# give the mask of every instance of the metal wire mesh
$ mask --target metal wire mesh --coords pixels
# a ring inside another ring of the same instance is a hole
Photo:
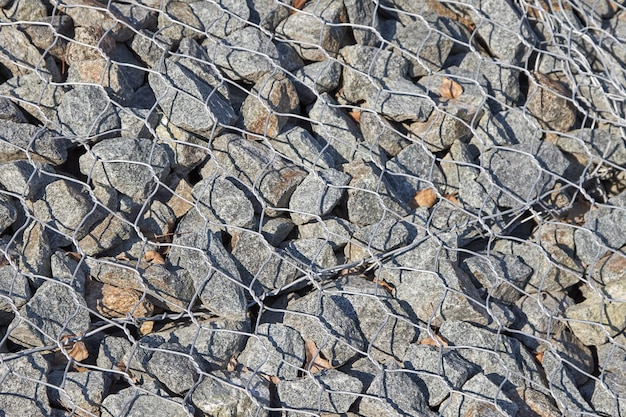
[[[362,415],[623,415],[625,406],[626,180],[625,107],[626,12],[623,2],[608,0],[338,1],[334,0],[162,1],[0,0],[0,415],[12,415]]]

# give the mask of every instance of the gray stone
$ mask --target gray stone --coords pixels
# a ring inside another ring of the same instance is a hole
[[[272,149],[261,143],[254,142],[234,134],[227,134],[219,136],[213,140],[213,157],[218,165],[231,175],[237,178],[261,197],[267,214],[271,215],[281,208],[287,208],[291,196],[297,186],[306,176],[306,172],[301,168],[278,157]]]
[[[508,0],[504,2],[471,0],[460,4],[454,5],[453,8],[469,15],[474,22],[482,22],[476,26],[476,33],[486,44],[491,54],[496,57],[502,62],[511,65],[521,65],[525,60],[530,49],[528,45],[532,45],[537,41],[533,31],[528,22],[513,2]]]
[[[194,390],[191,396],[191,401],[196,408],[207,415],[218,416],[265,417],[269,416],[270,398],[270,389],[269,382],[260,375],[245,371],[239,372],[231,372],[217,371],[202,380]]]
[[[369,358],[381,363],[390,360],[398,361],[404,357],[409,345],[417,339],[420,331],[417,320],[408,303],[393,297],[383,286],[359,276],[347,275],[328,282],[324,287],[324,294],[342,296],[350,302],[355,311],[359,327],[367,342],[367,349]]]
[[[581,394],[569,370],[565,365],[559,356],[550,351],[546,351],[543,356],[541,363],[544,369],[548,387],[559,409],[564,415],[588,413],[595,414],[593,409]]]
[[[234,235],[232,242],[232,256],[236,259],[242,279],[246,286],[250,286],[253,293],[257,295],[291,286],[298,276],[296,263],[285,258],[284,252],[269,245],[262,236],[253,232],[242,232]]]
[[[9,120],[2,120],[0,123],[0,163],[26,159],[31,159],[36,162],[40,162],[49,163],[53,165],[59,165],[65,162],[67,158],[67,139],[57,137],[51,132],[44,128],[24,123],[16,123]]]
[[[113,258],[102,258],[98,260],[87,259],[86,263],[91,279],[120,288],[136,290],[147,294],[149,299],[156,305],[162,308],[173,311],[181,311],[188,308],[195,295],[195,290],[191,278],[185,275],[177,275],[170,272],[162,265],[155,263],[149,263],[145,261],[124,261]]]
[[[41,192],[44,188],[53,179],[46,174],[51,170],[48,165],[34,164],[24,160],[19,160],[0,164],[0,185],[7,191],[22,196],[30,200],[41,198]]]
[[[291,241],[284,245],[284,252],[293,259],[300,270],[305,273],[311,272],[315,273],[319,271],[334,267],[338,262],[331,245],[325,239],[297,239]]]
[[[278,396],[283,407],[309,413],[345,413],[356,400],[361,392],[363,385],[359,380],[334,369],[328,369],[316,374],[308,376],[299,380],[287,381],[281,381],[277,387]]]
[[[90,228],[104,216],[95,208],[90,192],[80,183],[63,179],[59,179],[47,185],[40,199],[33,203],[33,214],[41,221],[50,226],[46,229],[51,247],[63,247],[86,236]]]
[[[407,59],[401,56],[394,54],[390,51],[380,49],[375,47],[360,45],[350,45],[341,49],[340,54],[340,59],[343,64],[344,90],[344,94],[349,101],[356,101],[367,98],[368,90],[377,82],[387,79],[394,79],[396,80],[406,78],[409,73],[411,64]]]
[[[290,219],[282,217],[278,217],[276,218],[271,218],[266,220],[263,225],[261,231],[262,235],[271,246],[278,247],[283,242],[295,227],[294,223]]]
[[[367,341],[359,327],[357,313],[349,300],[341,295],[312,292],[301,298],[289,301],[284,313],[283,324],[298,330],[305,341],[313,341],[320,351],[333,367],[342,365],[367,348]]]
[[[379,222],[361,228],[355,231],[345,250],[346,259],[352,262],[368,258],[397,249],[408,242],[409,234],[409,229],[407,224],[399,221],[390,216],[387,216]]]
[[[48,387],[48,396],[51,402],[56,405],[68,410],[75,410],[79,413],[95,413],[99,412],[102,401],[108,395],[109,387],[112,381],[109,375],[99,371],[91,370],[83,372],[65,372],[65,370],[56,370],[47,375],[47,382],[52,385]]]
[[[482,155],[482,164],[489,174],[490,178],[498,189],[497,202],[500,207],[515,207],[524,206],[535,201],[553,188],[557,179],[561,178],[570,164],[557,147],[546,141],[529,145],[522,144],[489,150]]]
[[[274,39],[274,43],[278,52],[280,65],[283,70],[292,73],[297,70],[303,67],[305,64],[292,43],[288,40]]]
[[[476,178],[478,175],[478,169],[475,165],[474,157],[472,153],[469,145],[456,139],[451,145],[447,154],[440,160],[440,166],[445,179],[446,189],[453,195],[458,195],[466,178]]]
[[[17,123],[28,123],[22,112],[12,101],[5,97],[0,97],[0,119],[4,120],[8,120]]]
[[[105,335],[98,343],[98,354],[96,360],[96,365],[102,369],[111,370],[119,370],[126,371],[126,364],[123,364],[124,355],[131,350],[133,345],[129,340],[124,337],[113,336],[109,335]]]
[[[626,255],[621,252],[615,252],[588,267],[588,272],[597,283],[601,286],[603,286],[611,282],[617,281],[626,278]]]
[[[352,179],[348,185],[347,202],[348,219],[354,224],[358,226],[367,226],[381,221],[386,215],[393,214],[401,216],[408,214],[409,209],[396,193],[386,176],[383,176],[379,168],[372,163],[366,163],[362,161],[355,161],[351,163],[344,165],[344,172],[350,175]]]
[[[299,225],[329,214],[344,196],[346,192],[346,187],[352,178],[348,175],[334,169],[330,168],[329,169],[311,172],[300,184],[296,189],[292,195],[289,203],[290,215],[295,224]]]
[[[524,297],[515,304],[520,309],[516,312],[517,320],[511,327],[517,331],[511,334],[533,352],[543,352],[550,350],[557,355],[567,361],[569,370],[577,385],[581,385],[588,379],[587,374],[593,373],[595,363],[590,349],[577,337],[571,332],[565,318],[565,312],[567,308],[574,304],[573,300],[562,292],[552,291]]]
[[[304,342],[297,331],[290,327],[278,323],[272,324],[263,323],[258,326],[254,335],[249,337],[246,347],[238,357],[237,361],[253,371],[280,378],[290,380],[296,379],[306,360]]]
[[[383,118],[373,112],[363,111],[360,117],[360,127],[366,144],[370,146],[380,146],[389,156],[394,157],[403,149],[410,144],[409,139],[392,126]]]
[[[485,291],[487,296],[506,303],[514,303],[523,296],[523,292],[533,272],[532,268],[525,264],[522,259],[514,255],[506,254],[500,254],[492,252],[487,255],[482,255],[472,256],[462,261],[461,266],[468,273],[480,284]]]
[[[280,67],[279,52],[267,34],[252,26],[248,26],[218,40],[208,39],[203,43],[209,56],[217,67],[229,78],[234,81],[242,81],[255,84],[268,74],[275,71]]]
[[[247,3],[250,10],[250,20],[252,23],[259,24],[269,31],[273,31],[280,22],[289,16],[291,9],[282,3],[275,0],[248,0]]]
[[[623,229],[626,224],[626,192],[623,192],[609,199],[606,206],[602,206],[587,213],[583,227],[576,230],[574,236],[576,253],[583,263],[589,265],[596,261],[610,251],[620,248],[626,244],[626,236],[618,231]]]
[[[4,232],[8,228],[17,220],[18,214],[17,208],[14,204],[11,199],[3,195],[0,195],[0,234]]]
[[[367,2],[362,2],[355,0],[345,0],[344,3],[350,23],[354,25],[352,32],[355,39],[358,44],[365,45],[377,46],[379,42],[377,34],[380,32],[380,25],[376,13],[376,8],[374,4]],[[367,29],[362,26],[370,27]]]
[[[432,71],[437,71],[443,68],[443,65],[451,51],[455,42],[446,26],[450,26],[449,19],[440,16],[433,11],[420,11],[420,18],[404,16],[404,22],[392,20],[381,22],[381,35],[390,42],[387,48],[407,58],[412,64],[411,74],[413,78],[425,75]]]
[[[489,315],[481,305],[480,295],[469,277],[448,260],[441,259],[437,260],[437,254],[442,249],[440,245],[429,240],[413,248],[407,253],[402,254],[387,265],[380,273],[380,277],[394,286],[395,295],[409,304],[418,318],[424,322],[432,322],[438,325],[451,320],[466,320],[470,322],[486,324],[489,320]],[[439,263],[433,271],[430,263]],[[419,286],[414,283],[420,282]],[[394,267],[394,264],[401,267]]]
[[[467,78],[467,74],[473,74],[471,78],[477,82],[483,95],[486,99],[492,113],[497,113],[505,109],[516,105],[521,94],[519,82],[519,78],[520,72],[519,67],[503,65],[494,58],[486,58],[477,52],[467,52],[454,57],[452,61],[452,66],[447,68],[446,71],[454,75]]]
[[[58,109],[58,115],[62,132],[66,135],[70,135],[80,141],[98,138],[116,136],[121,128],[121,124],[117,109],[108,97],[103,88],[93,85],[77,85],[65,94]]]
[[[0,267],[0,324],[4,325],[10,323],[14,316],[14,309],[19,309],[31,299],[31,291],[28,278],[14,269],[13,265],[5,265]]]
[[[321,145],[319,141],[315,138],[306,130],[300,127],[293,127],[274,138],[270,138],[269,142],[274,150],[286,159],[294,162],[299,165],[303,165],[306,169],[327,168],[333,168],[335,164],[332,154]]]
[[[19,309],[11,325],[10,340],[21,345],[31,347],[39,347],[49,345],[53,340],[58,340],[65,335],[75,335],[84,334],[90,326],[90,319],[86,304],[83,298],[67,286],[51,281],[45,281],[37,290],[31,299]]]
[[[415,372],[415,376],[424,382],[427,390],[427,402],[430,407],[437,407],[447,398],[451,395],[453,390],[459,390],[468,379],[475,374],[477,370],[475,366],[461,358],[454,350],[421,344],[411,344],[408,348],[404,357],[404,367]]]
[[[86,278],[84,269],[78,263],[69,253],[62,251],[58,251],[51,255],[51,276],[57,280],[72,287],[79,295],[84,297],[85,291],[85,284]]]
[[[59,126],[58,119],[58,108],[65,93],[66,88],[58,85],[52,85],[46,80],[41,78],[38,73],[33,73],[9,79],[0,85],[0,93],[5,96],[19,103],[20,107],[29,112],[43,123],[50,123],[48,126],[56,128]],[[24,149],[30,140],[22,145]],[[25,159],[23,158],[12,158],[15,159]],[[39,146],[43,146],[40,142]],[[57,149],[54,153],[58,153]]]
[[[311,120],[311,126],[322,146],[328,147],[336,153],[335,158],[336,163],[350,162],[358,155],[357,150],[363,139],[356,124],[342,109],[338,104],[335,99],[326,93],[319,96],[315,103],[309,110],[309,116]]]
[[[244,125],[249,132],[267,137],[274,137],[278,136],[282,129],[290,118],[292,113],[299,107],[299,99],[295,88],[289,79],[285,76],[281,74],[270,74],[259,79],[242,105],[241,110]]]
[[[254,209],[252,204],[244,192],[237,187],[237,182],[233,177],[227,176],[216,176],[218,177],[207,178],[197,183],[192,190],[193,200],[197,209],[209,222],[214,223],[216,228],[250,228],[255,224],[254,213]]]
[[[569,327],[576,336],[587,344],[594,345],[599,345],[604,343],[608,340],[621,334],[626,326],[626,304],[622,301],[626,292],[626,279],[621,279],[610,283],[599,290],[591,292],[583,302],[570,306],[566,311]]]
[[[163,117],[155,130],[157,142],[165,148],[172,155],[171,170],[180,177],[185,177],[194,169],[206,161],[210,153],[206,146],[205,140],[201,137],[178,127],[168,121],[167,118]]]
[[[605,160],[618,166],[624,166],[626,163],[626,145],[622,138],[606,129],[598,128],[582,128],[584,129],[573,130],[557,137],[556,146],[563,151],[581,158],[584,165],[591,161],[596,166],[602,164]]]
[[[30,41],[26,34],[20,30],[17,25],[13,24],[5,27],[0,34],[0,59],[3,63],[3,70],[9,72],[10,76],[18,76],[34,72],[40,72],[50,77],[50,69],[41,53]],[[59,81],[56,76],[54,81]],[[54,64],[53,60],[50,64]],[[58,77],[58,69],[56,74]]]
[[[165,343],[158,346],[156,350],[150,354],[145,366],[148,373],[160,382],[171,391],[178,394],[185,393],[194,386],[198,377],[196,369],[197,365],[193,357],[189,357],[188,353],[184,351],[180,345],[172,343]]]
[[[193,280],[196,292],[199,298],[205,307],[220,316],[229,319],[239,320],[245,318],[247,309],[244,290],[240,285],[242,280],[233,260],[222,244],[219,232],[212,232],[198,211],[194,210],[188,212],[178,225],[175,236],[172,242],[173,246],[167,256],[168,269],[175,272],[181,269],[180,273],[186,274]]]
[[[37,275],[46,277],[50,276],[50,258],[52,254],[52,249],[44,225],[37,221],[32,221],[30,224],[26,225],[24,230],[21,234],[21,242],[18,243],[18,249],[17,262],[19,271],[30,276],[34,284],[38,286],[42,282],[32,275]]]
[[[47,386],[40,381],[45,379],[49,369],[49,364],[40,353],[36,352],[28,355],[24,355],[12,360],[3,359],[6,354],[0,355],[1,362],[0,369],[0,402],[5,417],[15,417],[27,415],[51,415],[52,410],[47,397]]]
[[[160,35],[144,29],[145,30],[138,31],[128,43],[129,48],[138,56],[140,60],[147,65],[147,67],[152,68],[162,60],[167,52],[172,48],[172,43],[170,39]]]
[[[186,67],[170,59],[165,59],[156,68],[160,73],[150,72],[148,77],[150,85],[157,99],[158,105],[170,122],[179,127],[197,134],[210,136],[215,131],[223,127],[232,125],[237,118],[228,100],[213,86],[209,84],[202,78]]]
[[[543,133],[537,120],[531,115],[522,109],[514,108],[509,110],[500,112],[495,114],[490,113],[486,113],[476,128],[476,136],[471,141],[480,149],[481,153],[486,149],[496,146],[507,146],[521,144],[531,146],[533,142],[538,143],[542,138]]]
[[[464,207],[460,207],[446,198],[443,198],[425,214],[418,215],[417,219],[411,214],[404,219],[411,222],[417,220],[420,227],[427,227],[431,232],[442,233],[447,233],[455,235],[459,246],[463,247],[484,234],[484,226],[479,223],[474,215],[468,213]],[[419,214],[419,211],[414,212]],[[420,208],[425,209],[426,207]]]
[[[142,139],[116,138],[102,141],[92,147],[90,152],[80,157],[80,168],[82,173],[90,177],[94,183],[112,187],[131,198],[143,201],[154,191],[154,187],[166,177],[170,170],[170,158],[164,147],[151,140]]]
[[[206,34],[211,35],[217,38],[223,38],[245,26],[250,16],[250,11],[245,2],[234,0],[220,0],[217,2],[190,2],[191,9],[199,19],[202,25],[199,29]]]
[[[408,372],[403,370],[394,362],[390,362],[385,364],[382,372],[378,373],[365,393],[370,395],[362,398],[359,407],[359,413],[365,415],[373,416],[377,415],[400,416],[410,415],[413,416],[434,416],[435,414],[428,408],[424,394],[413,380]]]
[[[396,156],[388,161],[386,165],[386,173],[389,180],[394,186],[403,202],[407,203],[412,200],[417,191],[435,186],[442,195],[445,191],[445,179],[440,167],[436,163],[434,155],[417,142],[406,147]]]
[[[466,382],[460,390],[460,392],[454,392],[446,402],[440,406],[443,411],[442,416],[449,417],[464,415],[483,415],[490,416],[504,415],[513,416],[517,415],[519,408],[502,390],[500,386],[491,381],[484,373],[478,373]],[[483,409],[480,412],[476,413],[475,407],[484,407],[489,406],[487,410]]]
[[[439,334],[462,358],[478,367],[481,371],[480,375],[486,376],[503,394],[514,393],[526,387],[536,387],[540,389],[544,389],[537,363],[534,357],[515,339],[509,337],[496,330],[475,325],[468,322],[454,321],[448,321],[443,323],[439,330]]]
[[[313,61],[323,61],[329,57],[334,57],[340,48],[345,34],[345,28],[341,23],[347,21],[347,14],[343,4],[328,0],[322,0],[321,2],[305,4],[301,11],[292,14],[280,23],[276,29],[276,33],[290,40],[294,41],[292,45],[304,60]]]
[[[124,219],[122,213],[111,213],[100,222],[81,239],[78,243],[78,248],[88,255],[91,256],[102,254],[112,250],[113,252],[125,242],[131,239],[136,239],[137,235],[133,225]]]
[[[250,332],[250,326],[248,321],[230,321],[217,318],[207,320],[201,320],[195,323],[176,328],[169,334],[169,342],[178,343],[183,346],[185,352],[192,352],[201,363],[201,369],[225,369],[231,358],[243,350]]]
[[[308,104],[313,103],[318,98],[320,94],[331,92],[336,89],[339,85],[341,77],[342,67],[339,61],[333,59],[329,59],[324,61],[311,63],[301,68],[294,73],[296,82],[294,84],[298,93],[301,102]]]
[[[103,401],[100,409],[102,417],[115,417],[123,415],[130,417],[136,416],[160,415],[164,414],[173,417],[188,417],[191,411],[175,398],[167,396],[164,392],[157,395],[146,390],[135,387],[130,387],[108,396]]]
[[[568,132],[576,124],[577,118],[577,111],[572,92],[567,83],[562,80],[566,77],[559,77],[555,74],[543,74],[536,72],[531,74],[529,91],[527,95],[528,99],[524,108],[531,114],[536,117],[543,128],[554,131],[563,132]]]
[[[356,228],[349,221],[339,217],[332,216],[317,222],[313,222],[298,226],[299,238],[315,238],[327,240],[334,250],[342,248],[348,243]]]
[[[625,374],[624,363],[626,363],[626,353],[623,347],[618,347],[610,343],[598,347],[598,356],[601,375],[603,376],[602,383],[594,380],[595,389],[591,398],[590,403],[599,414],[603,412],[607,415],[618,415],[625,409],[626,387],[624,383],[624,378]]]
[[[138,226],[141,232],[151,241],[158,241],[163,238],[172,231],[177,218],[172,208],[158,200],[153,200],[149,207],[146,208],[142,207],[141,212],[136,218],[140,218],[138,222]]]

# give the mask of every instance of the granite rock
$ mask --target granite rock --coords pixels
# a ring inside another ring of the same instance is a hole
[[[240,136],[233,134],[225,134],[213,139],[213,156],[217,164],[227,172],[237,178],[248,187],[258,193],[265,205],[264,209],[272,214],[278,209],[287,207],[291,196],[295,189],[306,176],[306,172],[300,167],[277,156],[275,152],[264,144],[249,141]]]
[[[9,120],[0,120],[0,163],[32,158],[35,162],[42,162],[54,165],[62,164],[67,158],[67,140],[57,136],[52,132],[44,128],[25,123],[16,123]]]
[[[204,306],[221,317],[238,320],[245,318],[247,309],[244,290],[240,285],[241,279],[234,261],[224,247],[219,232],[214,232],[207,228],[207,223],[198,211],[194,210],[188,212],[178,225],[177,233],[172,242],[173,246],[169,252],[167,258],[168,269],[175,273],[187,274],[193,281],[197,295]]]
[[[276,376],[281,379],[292,380],[297,378],[306,360],[304,342],[297,331],[292,328],[278,323],[274,324],[263,323],[258,326],[254,335],[249,338],[246,347],[238,357],[238,362],[255,372],[259,372],[271,376]]]
[[[3,358],[0,368],[0,402],[3,406],[4,412],[7,417],[16,417],[26,414],[37,415],[50,415],[52,411],[47,397],[46,386],[41,381],[45,379],[49,369],[49,364],[40,353],[32,353],[9,361]]]
[[[102,141],[92,147],[91,151],[80,157],[80,169],[83,174],[89,176],[94,183],[111,187],[128,196],[140,200],[144,200],[153,192],[156,185],[166,177],[170,170],[170,158],[164,147],[151,140],[145,139],[114,138]]]
[[[278,384],[277,391],[282,407],[310,413],[345,413],[356,400],[362,389],[362,383],[357,379],[334,369],[328,369],[301,379],[288,381],[282,381]]]
[[[108,374],[98,371],[75,372],[67,373],[63,371],[56,370],[47,375],[47,382],[52,385],[48,387],[48,396],[51,402],[66,409],[76,409],[77,414],[99,412],[102,401],[108,395],[109,387],[112,381]]]
[[[292,45],[304,60],[313,61],[323,61],[337,53],[341,46],[346,28],[339,24],[347,21],[347,14],[343,3],[338,3],[331,0],[323,0],[316,4],[306,4],[302,10],[292,14],[284,20],[277,26],[276,33],[292,41]]]
[[[299,69],[295,73],[295,80],[294,84],[301,102],[307,104],[311,104],[318,98],[320,94],[332,92],[339,86],[341,75],[342,67],[339,61],[333,59],[329,59],[324,61],[316,62],[306,65]]]
[[[237,117],[227,99],[213,86],[209,84],[202,78],[186,67],[170,59],[165,59],[156,68],[159,72],[151,72],[148,77],[150,85],[158,102],[159,107],[170,122],[179,127],[200,135],[209,135],[214,131],[233,124]]]
[[[271,74],[259,79],[242,105],[241,112],[244,124],[247,130],[251,133],[274,138],[280,133],[290,116],[286,115],[292,113],[299,107],[299,100],[295,88],[289,79],[282,75]]]
[[[269,415],[270,399],[270,389],[269,382],[260,375],[249,372],[230,372],[218,371],[203,379],[195,388],[191,396],[191,401],[196,408],[207,415],[234,415],[244,417],[265,417]]]
[[[29,301],[32,295],[28,278],[9,265],[0,266],[0,325],[9,324],[12,320],[14,316],[14,308],[18,310]]]
[[[331,168],[310,173],[300,184],[292,195],[289,203],[290,215],[295,224],[300,225],[315,219],[329,214],[346,193],[346,186],[351,180],[350,176]]]
[[[270,138],[269,141],[274,150],[286,159],[303,166],[308,169],[312,169],[323,168],[321,169],[333,168],[335,164],[332,154],[328,152],[320,142],[306,130],[300,127],[292,127],[279,135],[275,138]]]
[[[195,205],[200,213],[207,218],[208,222],[215,223],[215,227],[228,228],[250,228],[255,224],[254,213],[254,207],[245,194],[238,186],[238,182],[234,178],[227,176],[219,176],[205,179],[197,183],[192,190]]]
[[[257,83],[265,76],[277,70],[280,65],[280,58],[278,50],[268,35],[255,27],[247,26],[218,40],[208,39],[202,44],[207,50],[208,55],[215,64],[226,76],[235,81],[242,81],[250,83]]]
[[[429,406],[434,407],[438,406],[447,398],[451,395],[453,390],[459,390],[468,379],[475,374],[477,370],[475,366],[461,358],[455,351],[435,346],[431,346],[424,344],[411,344],[408,348],[404,357],[404,366],[405,368],[416,372],[415,376],[422,380],[425,385],[427,392],[426,400]]]
[[[58,340],[65,335],[78,335],[86,332],[90,325],[89,313],[84,299],[73,291],[72,288],[53,281],[47,281],[40,286],[30,300],[19,309],[11,325],[12,329],[9,335],[10,340],[23,346],[38,347],[49,345],[53,340]]]

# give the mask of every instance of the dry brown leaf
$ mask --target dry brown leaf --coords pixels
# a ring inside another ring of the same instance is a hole
[[[235,357],[231,357],[228,364],[227,365],[227,369],[229,372],[233,372],[237,367],[238,363]]]
[[[377,285],[378,285],[385,289],[389,294],[393,294],[395,288],[394,287],[394,286],[387,282],[379,278],[375,281]]]
[[[349,111],[348,113],[351,118],[358,123],[360,123],[360,119],[361,111]]]
[[[61,338],[61,341],[64,349],[70,357],[79,362],[84,360],[88,358],[89,354],[86,346],[83,341],[78,341],[72,340],[77,336],[71,335],[66,335]]]
[[[463,89],[461,85],[450,79],[445,77],[443,77],[442,83],[440,89],[440,97],[447,99],[455,99],[459,97],[463,93]]]
[[[153,332],[153,328],[155,323],[154,321],[144,321],[141,325],[139,331],[142,335],[146,335]]]
[[[294,9],[301,10],[304,6],[307,0],[295,0],[292,2],[292,6]],[[296,13],[296,10],[292,10],[291,13],[292,14]]]
[[[324,369],[329,369],[333,368],[332,364],[326,359],[321,356],[321,353],[318,349],[314,341],[310,340],[306,340],[305,343],[306,361],[305,368],[310,370],[311,373],[315,373],[319,372]]]
[[[535,357],[540,364],[541,364],[543,359],[544,353],[545,352],[539,352],[535,354]]]
[[[408,203],[412,208],[423,207],[432,208],[430,207],[434,206],[437,200],[437,196],[436,192],[434,188],[429,188],[418,191],[411,202]]]
[[[444,196],[444,198],[456,205],[459,205],[459,201],[458,200],[454,195],[448,194]]]
[[[164,265],[165,261],[160,253],[156,251],[147,251],[144,256],[145,260],[152,263]]]
[[[442,346],[442,345],[447,347],[448,345],[447,341],[440,336],[436,334],[435,333],[435,338],[431,338],[431,337],[424,339],[418,343],[422,345],[434,346],[439,347],[437,346]]]

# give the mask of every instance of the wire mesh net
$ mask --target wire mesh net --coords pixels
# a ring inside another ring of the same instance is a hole
[[[626,406],[626,273],[626,177],[625,108],[626,12],[623,2],[608,0],[378,0],[119,1],[77,0],[0,0],[0,415],[110,416],[473,415],[622,415]]]

